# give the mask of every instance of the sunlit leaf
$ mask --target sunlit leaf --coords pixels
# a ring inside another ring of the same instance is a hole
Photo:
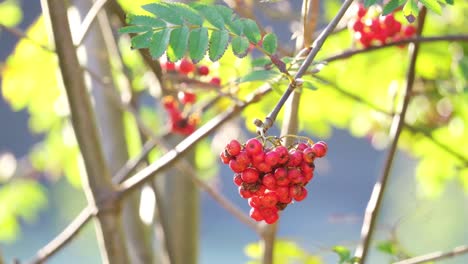
[[[181,26],[181,27],[173,29],[170,35],[169,47],[167,51],[167,54],[169,61],[175,62],[182,58],[184,56],[187,49],[189,34],[189,29],[186,25]]]
[[[442,12],[442,8],[440,4],[439,4],[437,0],[419,0],[420,2],[430,10],[440,15]]]
[[[8,27],[13,27],[17,25],[21,22],[23,15],[20,5],[17,1],[11,0],[7,0],[0,3],[0,24],[5,26]]]
[[[387,15],[389,14],[402,5],[407,1],[405,0],[391,0],[385,5],[383,11],[382,10],[382,15]]]
[[[239,79],[239,83],[257,81],[266,81],[271,79],[279,75],[280,74],[276,71],[272,70],[257,70],[259,71],[254,71],[246,75]]]
[[[262,46],[269,54],[273,54],[276,52],[277,46],[277,39],[276,35],[272,33],[269,33],[265,35],[262,42]]]
[[[150,53],[153,59],[157,59],[163,55],[167,48],[169,43],[171,31],[169,28],[166,28],[162,30],[153,34],[149,48]]]
[[[223,55],[226,50],[229,43],[229,34],[228,32],[224,30],[219,30],[221,31],[213,31],[210,37],[209,44],[209,57],[211,61],[217,61]]]
[[[158,3],[153,3],[145,5],[142,6],[143,9],[155,15],[156,17],[175,25],[182,25],[184,21],[183,21],[182,17],[171,8],[170,8],[169,4],[160,2]]]
[[[249,50],[249,42],[246,37],[241,36],[237,36],[232,39],[232,47],[233,53],[237,55],[239,57],[243,57],[247,55]]]
[[[261,36],[260,31],[256,22],[250,19],[242,19],[243,27],[243,32],[250,42],[255,44],[259,42],[261,38]]]
[[[202,60],[205,55],[206,51],[208,48],[208,30],[205,28],[199,28],[191,31],[189,37],[188,44],[189,42],[189,53],[190,57],[194,63],[198,63],[201,59]]]

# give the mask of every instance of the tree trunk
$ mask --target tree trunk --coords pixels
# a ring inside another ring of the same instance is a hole
[[[113,176],[128,160],[128,154],[124,132],[123,117],[123,113],[114,100],[109,95],[109,88],[116,90],[112,81],[109,48],[106,44],[106,34],[111,34],[109,22],[105,13],[101,11],[90,28],[83,42],[86,51],[86,55],[85,67],[96,76],[107,79],[110,85],[106,86],[102,83],[90,77],[90,82],[101,140],[103,146],[105,158]],[[132,194],[122,202],[122,216],[125,235],[131,263],[136,264],[144,264],[153,263],[153,257],[151,241],[151,230],[143,224],[139,216],[139,209],[140,193],[139,191]],[[93,3],[89,0],[75,0],[74,2],[82,18],[86,15]],[[118,91],[110,91],[113,93],[118,93]]]
[[[162,221],[167,224],[166,234],[168,243],[168,253],[174,264],[194,264],[198,262],[198,247],[199,225],[199,192],[196,186],[189,176],[181,174],[176,168],[166,170],[163,177],[159,177],[156,181],[156,186],[163,196],[163,200],[158,202],[162,202],[163,214],[160,216]],[[171,147],[175,146],[183,137],[175,135],[171,135],[167,137],[167,141]],[[193,151],[185,155],[184,159],[193,164],[194,160],[194,155]]]
[[[72,40],[65,3],[61,0],[43,0],[42,2],[45,16],[49,15],[51,27],[63,81],[70,109],[72,123],[79,147],[85,164],[86,174],[83,178],[83,187],[89,204],[95,206],[100,210],[97,215],[96,230],[101,251],[102,263],[123,264],[129,263],[120,217],[119,205],[117,199],[109,199],[115,196],[116,191],[111,181],[111,174],[105,160],[97,129],[96,120],[88,93],[82,69],[78,61],[77,53]]]

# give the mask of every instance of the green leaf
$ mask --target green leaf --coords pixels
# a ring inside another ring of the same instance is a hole
[[[420,2],[430,10],[431,10],[436,13],[440,15],[441,13],[442,15],[442,8],[440,4],[439,4],[437,0],[419,0]]]
[[[405,0],[390,0],[385,6],[382,12],[382,15],[387,15],[391,13],[400,6],[404,4],[407,1]]]
[[[7,27],[13,27],[19,24],[23,18],[23,14],[20,5],[17,1],[3,1],[0,5],[0,24],[1,24]]]
[[[260,41],[261,37],[260,31],[255,21],[254,21],[250,19],[245,19],[245,18],[241,20],[243,24],[243,32],[250,42],[256,44]]]
[[[334,247],[333,248],[333,252],[337,253],[340,259],[339,258],[339,263],[343,263],[348,260],[351,256],[350,250],[347,248],[343,246],[336,246]]]
[[[395,256],[394,255],[398,254],[397,253],[397,247],[393,241],[388,240],[386,241],[382,241],[377,244],[377,249],[382,252],[385,253]]]
[[[364,6],[367,8],[376,3],[378,1],[376,0],[365,0],[364,2]]]
[[[279,72],[272,70],[260,70],[258,71],[253,71],[239,79],[239,83],[251,82],[256,81],[266,81],[275,77],[279,75]]]
[[[156,59],[160,58],[167,48],[169,43],[171,33],[171,29],[167,28],[164,29],[152,35],[151,44],[149,48],[150,53],[153,59]]]
[[[224,21],[225,25],[230,31],[236,35],[240,36],[241,35],[243,30],[243,26],[241,20],[235,15],[231,9],[225,6],[219,5],[215,5],[216,9],[222,17]]]
[[[157,19],[153,17],[140,15],[128,15],[126,20],[128,24],[135,25],[145,26],[153,28],[159,28],[166,27],[167,25],[163,20]]]
[[[303,82],[302,87],[310,90],[318,90],[318,88],[314,83],[313,81],[307,79],[303,79]]]
[[[143,26],[135,26],[131,25],[133,26],[128,26],[120,28],[118,31],[119,34],[123,34],[138,33],[147,32],[151,30],[151,27]]]
[[[189,43],[189,53],[190,57],[194,63],[198,63],[204,56],[208,47],[208,31],[207,29],[202,27],[202,28],[195,29],[190,32],[188,43]]]
[[[454,0],[445,0],[445,3],[451,5],[455,4],[454,3]]]
[[[261,58],[257,58],[252,61],[252,67],[256,68],[260,67],[264,67],[272,63],[270,59],[267,57],[259,57]]]
[[[264,36],[262,44],[263,49],[269,53],[269,54],[273,54],[276,52],[277,46],[277,39],[276,35],[272,33],[269,33]]]
[[[148,31],[148,32],[135,36],[131,39],[131,45],[132,49],[139,49],[146,48],[150,47],[151,43],[151,39],[153,34],[151,31]]]
[[[209,23],[215,27],[219,29],[224,29],[224,20],[220,13],[218,11],[215,6],[197,3],[193,4],[193,8],[202,14]]]
[[[239,19],[237,19],[227,24],[227,26],[231,32],[238,36],[241,36],[243,32],[243,24],[241,20]]]
[[[172,24],[177,25],[182,25],[184,22],[182,18],[182,17],[171,8],[169,4],[160,2],[158,3],[154,3],[143,5],[142,8],[147,11],[153,14],[157,17]]]
[[[413,23],[418,15],[419,13],[419,9],[416,0],[408,0],[404,6],[403,9],[403,13],[406,18],[408,22]]]
[[[173,29],[170,35],[169,47],[167,51],[167,54],[169,61],[174,62],[180,59],[184,56],[187,49],[189,33],[189,28],[184,25],[179,28],[177,28]]]
[[[235,36],[232,40],[231,46],[232,44],[232,50],[235,55],[241,58],[247,55],[249,50],[249,46],[250,44],[246,37],[242,36]]]
[[[197,25],[201,26],[203,23],[203,18],[198,14],[196,10],[189,6],[189,5],[181,3],[167,3],[171,9],[187,22],[193,25]]]
[[[221,30],[219,31],[213,31],[210,37],[209,46],[209,57],[212,62],[217,61],[224,53],[227,48],[227,46],[229,43],[229,32],[225,30]]]

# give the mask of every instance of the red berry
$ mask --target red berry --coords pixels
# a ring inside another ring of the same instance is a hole
[[[185,58],[181,60],[178,66],[178,69],[180,73],[184,74],[188,74],[194,71],[195,67],[194,64],[187,59],[186,60]]]
[[[241,151],[242,146],[241,146],[240,142],[234,139],[227,144],[225,148],[229,155],[233,156],[237,156]],[[247,162],[244,163],[247,164]]]
[[[178,97],[179,101],[183,104],[191,104],[195,103],[196,99],[196,95],[193,93],[185,91],[179,91],[178,93]]]
[[[245,145],[245,149],[247,152],[251,157],[253,156],[261,153],[263,149],[262,143],[257,139],[256,138],[252,138],[248,140]]]
[[[315,158],[315,154],[314,150],[310,147],[306,148],[303,152],[303,160],[308,163],[313,163]]]
[[[369,27],[371,31],[371,32],[375,33],[379,33],[382,29],[380,21],[378,18],[373,18],[375,19],[370,20],[370,23],[368,19],[366,22],[366,23]]]
[[[406,26],[403,30],[403,35],[407,37],[410,37],[414,35],[415,33],[416,35],[416,28],[414,26],[410,25]]]
[[[301,186],[294,186],[294,191],[289,195],[295,200],[299,202],[300,201],[304,200],[306,197],[308,192],[306,191],[308,190]],[[292,186],[291,188],[293,188]]]
[[[270,151],[265,154],[265,156],[264,161],[271,166],[276,166],[278,164],[279,158],[279,154],[275,151]]]
[[[273,173],[268,173],[263,176],[262,183],[267,189],[271,190],[275,190],[276,188],[276,180]]]
[[[279,146],[275,148],[274,151],[278,153],[279,159],[278,163],[281,164],[285,164],[289,159],[289,153],[287,148],[283,146]]]
[[[265,220],[264,219],[264,218],[262,214],[259,212],[261,211],[255,208],[251,208],[250,212],[249,214],[251,218],[257,221]]]
[[[283,196],[279,196],[279,202],[282,203],[287,204],[291,203],[293,198],[288,194],[289,195]],[[287,188],[286,186],[285,188]]]
[[[241,177],[240,174],[235,174],[233,178],[233,182],[238,186],[242,186],[241,185],[243,182]]]
[[[178,104],[174,97],[172,96],[164,96],[162,99],[162,101],[163,105],[166,110],[173,110],[177,109],[178,105]]]
[[[258,196],[253,196],[248,199],[248,203],[251,207],[256,208],[260,208],[262,203],[260,197]]]
[[[221,161],[225,164],[229,164],[229,163],[231,159],[231,158],[226,155],[225,151],[222,151],[220,154]]]
[[[259,186],[257,190],[255,191],[254,192],[255,195],[259,196],[264,195],[266,190],[267,190],[265,186],[263,185],[257,185]]]
[[[296,148],[297,150],[304,151],[307,147],[308,149],[309,145],[305,143],[299,143]]]
[[[274,192],[267,192],[262,196],[260,200],[262,206],[263,205],[265,207],[275,207],[275,206],[278,201],[278,197],[276,193]]]
[[[253,195],[250,191],[246,189],[242,186],[239,186],[238,188],[239,194],[242,198],[247,199],[253,196]]]
[[[288,174],[286,169],[281,167],[275,170],[274,175],[276,180],[276,184],[279,186],[285,186],[289,185],[290,181],[288,177]]]
[[[258,170],[257,170],[253,168],[246,168],[241,174],[242,180],[247,183],[255,183],[259,178],[259,174]]]
[[[364,25],[365,27],[364,23],[361,22],[363,21],[358,20],[354,22],[352,26],[353,30],[357,32],[362,32],[364,29]]]
[[[289,154],[289,160],[287,164],[290,167],[294,167],[298,166],[302,162],[302,158],[303,154],[302,151],[296,150],[291,150]]]
[[[289,197],[289,187],[285,186],[279,186],[275,191],[277,195],[280,200],[285,198]]]
[[[161,63],[162,68],[166,70],[167,71],[174,71],[176,70],[176,66],[175,63],[167,61],[165,62],[162,64]]]
[[[388,14],[390,15],[387,15],[382,18],[381,18],[383,22],[387,28],[392,28],[397,21],[395,19],[393,14]]]
[[[220,86],[221,84],[221,79],[218,77],[214,77],[210,80],[210,84],[217,86]]]
[[[251,159],[252,163],[259,163],[264,161],[265,159],[265,154],[262,148],[260,151],[260,152],[253,154],[249,153],[247,149],[247,153],[251,156]]]
[[[358,18],[362,18],[367,14],[367,10],[364,6],[360,4],[358,9],[357,14]]]
[[[242,163],[239,163],[237,160],[233,159],[229,161],[229,166],[232,171],[236,173],[240,173],[244,171],[247,167],[248,166]]]
[[[278,220],[279,216],[276,207],[272,208],[268,208],[261,210],[261,213],[264,218],[264,220],[267,224],[271,224],[275,223]]]
[[[197,70],[199,75],[204,76],[209,74],[209,68],[207,66],[203,65],[202,65],[200,66],[199,66]]]
[[[287,175],[288,179],[293,183],[299,183],[300,181],[298,180],[302,175],[301,171],[299,169],[293,168],[291,169],[289,169]]]
[[[328,148],[327,144],[323,141],[318,141],[320,142],[315,143],[312,147],[314,151],[316,157],[322,157],[326,155]]]
[[[251,161],[246,151],[241,151],[236,157],[237,162],[244,164],[247,166],[249,165]]]
[[[254,166],[258,171],[266,173],[270,172],[272,168],[271,167],[270,165],[262,161],[263,162],[257,162],[253,163]]]
[[[372,42],[373,36],[372,34],[364,32],[357,32],[355,35],[356,39],[360,42],[363,47],[366,48],[370,47]]]

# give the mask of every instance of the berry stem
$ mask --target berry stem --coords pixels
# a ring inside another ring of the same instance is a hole
[[[403,128],[406,114],[411,97],[411,93],[415,78],[416,70],[416,63],[419,50],[419,44],[411,44],[409,47],[410,61],[407,73],[407,78],[405,92],[403,99],[403,104],[400,113],[395,115],[392,122],[392,126],[390,132],[393,137],[390,148],[388,152],[382,174],[378,182],[375,184],[365,212],[364,220],[361,231],[361,244],[356,248],[355,256],[359,259],[358,263],[365,263],[371,243],[379,213],[382,206],[383,196],[392,167],[400,135]],[[427,8],[423,7],[418,18],[419,19],[417,35],[421,34],[424,23]]]
[[[317,38],[309,49],[309,52],[306,58],[298,70],[298,71],[294,77],[294,81],[290,82],[289,86],[273,109],[268,115],[263,123],[263,126],[256,128],[258,132],[262,131],[264,133],[271,127],[276,119],[278,114],[286,101],[294,90],[299,86],[297,82],[306,72],[320,50],[328,36],[331,34],[336,27],[338,23],[342,18],[351,4],[352,4],[353,0],[346,0],[342,5],[339,10],[337,14]]]

